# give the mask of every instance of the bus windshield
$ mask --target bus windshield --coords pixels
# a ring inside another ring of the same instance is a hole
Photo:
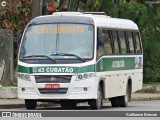
[[[55,60],[56,59],[77,59],[79,58],[83,60],[84,59],[92,59],[93,57],[93,30],[93,25],[83,24],[41,24],[39,25],[33,25],[29,27],[28,28],[25,33],[21,47],[20,54],[20,59],[33,59],[32,56],[36,59],[46,59],[50,57],[51,58]],[[43,56],[48,56],[46,57]]]

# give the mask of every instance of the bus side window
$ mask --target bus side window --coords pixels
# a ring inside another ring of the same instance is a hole
[[[105,32],[105,38],[104,47],[106,54],[112,54],[112,48],[111,35],[111,31],[106,29],[104,32]]]
[[[97,58],[104,54],[105,54],[104,44],[105,38],[105,34],[103,30],[103,28],[98,28],[97,31],[97,49],[96,53],[97,51],[96,55],[97,53]]]
[[[140,42],[139,33],[138,32],[134,32],[133,34],[135,42],[135,52],[137,53],[141,53],[141,49]]]
[[[126,44],[125,35],[124,31],[118,31],[118,33],[120,44],[121,53],[124,54],[128,53],[127,52],[127,49]]]
[[[117,31],[112,31],[112,37],[113,41],[114,45],[113,43],[114,47],[114,52],[115,54],[119,54],[120,53],[119,50],[119,45],[118,38],[117,34],[118,36]]]
[[[129,42],[129,46],[127,47],[129,47],[129,51],[130,53],[134,53],[134,47],[132,34],[131,32],[126,32],[128,41]]]

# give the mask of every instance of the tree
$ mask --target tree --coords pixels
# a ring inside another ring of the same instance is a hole
[[[32,8],[31,12],[32,18],[33,18],[42,14],[41,8],[41,4],[39,4],[43,1],[41,0],[33,0],[32,3]]]
[[[13,57],[12,51],[13,53],[13,46],[12,42],[14,41],[11,41],[13,36],[13,34],[11,30],[1,30],[0,33],[0,39],[1,37],[0,42],[0,67],[2,71],[2,73],[0,73],[1,75],[0,82],[1,84],[8,83],[12,83],[13,81],[13,63],[12,65],[13,60],[12,55]],[[8,49],[9,48],[11,49]]]
[[[9,73],[10,69],[10,67],[13,67],[11,63],[9,68],[9,65],[8,67],[9,61],[9,57],[11,57],[11,54],[6,52],[8,50],[9,52],[13,46],[14,51],[11,52],[14,52],[14,70],[16,70],[17,56],[17,41],[16,36],[17,38],[17,32],[22,29],[24,29],[24,28],[30,19],[30,12],[31,4],[31,0],[10,0],[6,7],[2,8],[0,6],[0,29],[3,29],[8,30],[13,32],[13,35],[9,34],[7,31],[0,35],[0,46],[1,44],[0,51],[0,65],[4,67],[3,72],[4,73],[1,81],[5,82],[9,82],[15,81],[16,78],[12,79],[6,78],[10,76],[7,74],[5,73]],[[13,45],[8,43],[10,42],[9,41],[14,43]],[[12,74],[14,73],[10,74],[10,75],[14,75]],[[21,4],[18,3],[21,2]],[[9,47],[10,49],[8,49]]]

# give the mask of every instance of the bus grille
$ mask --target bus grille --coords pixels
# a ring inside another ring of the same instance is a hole
[[[39,89],[39,92],[42,94],[66,94],[68,89],[69,88],[65,88],[55,89],[50,89],[42,88],[44,89]]]
[[[72,76],[68,75],[64,75],[60,76],[59,75],[55,76],[57,75],[53,76],[46,76],[48,75],[44,76],[36,75],[38,76],[35,76],[36,83],[70,83]]]

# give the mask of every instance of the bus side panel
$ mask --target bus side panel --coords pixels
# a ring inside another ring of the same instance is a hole
[[[139,71],[141,71],[140,69],[138,72],[132,71],[123,71],[122,73],[122,71],[116,74],[114,72],[114,74],[109,73],[107,74],[111,74],[106,76],[106,80],[104,80],[104,86],[105,86],[104,88],[105,98],[109,98],[113,97],[122,96],[126,94],[126,88],[129,78],[131,81],[131,86],[132,92],[138,91],[138,90],[142,89],[143,75],[143,73]]]
[[[135,92],[142,89],[143,81],[143,73],[142,72],[138,72],[134,74],[132,78],[132,92]]]
[[[125,95],[126,89],[127,78],[126,77],[124,74],[119,75],[117,74],[113,74],[115,75],[106,76],[106,80],[104,82],[105,86],[104,84],[105,88],[104,87],[105,92],[104,92],[105,94],[105,98],[109,98],[119,96]]]

